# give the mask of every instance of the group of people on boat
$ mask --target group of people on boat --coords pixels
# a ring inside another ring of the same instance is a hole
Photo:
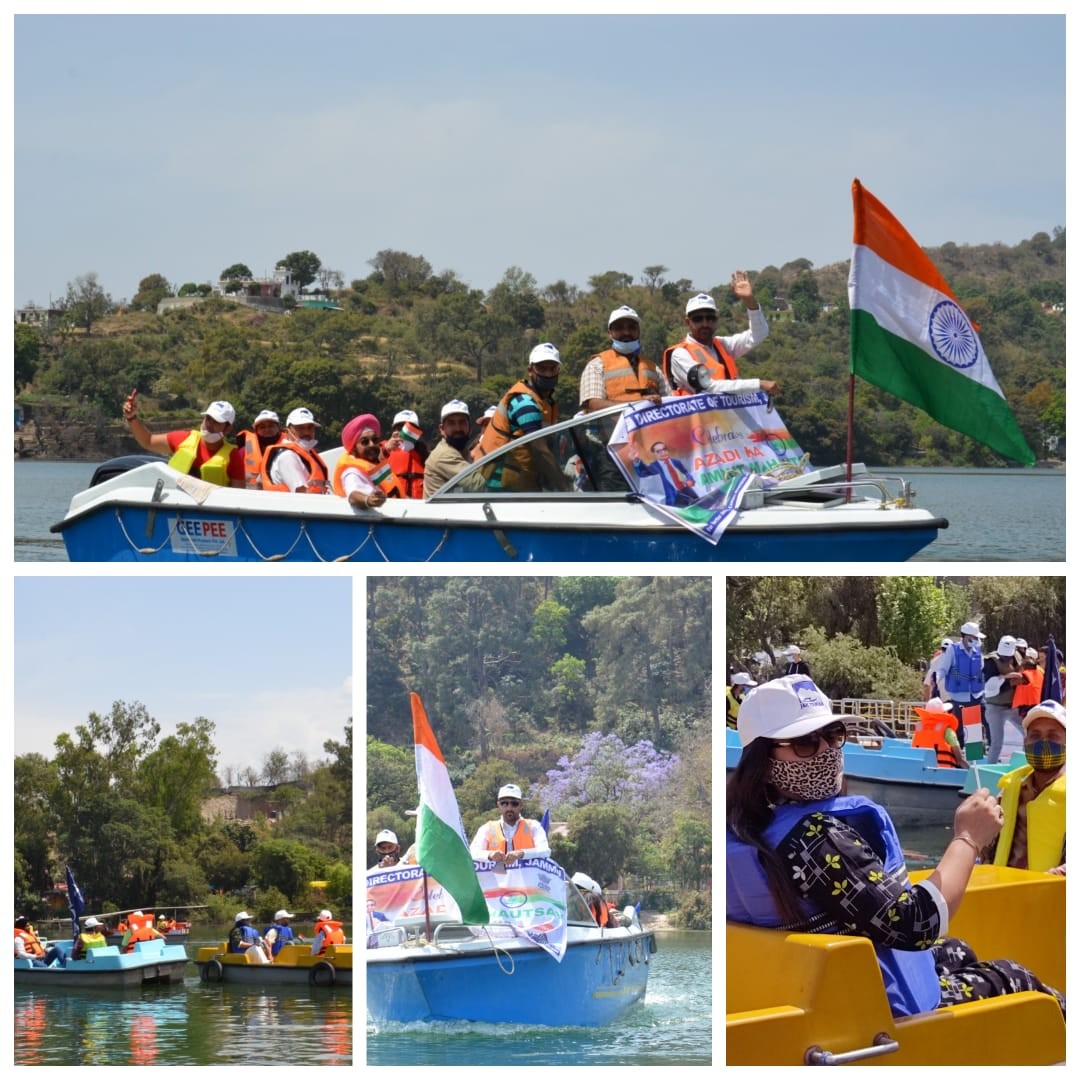
[[[95,916],[86,917],[80,921],[79,931],[75,936],[69,953],[55,944],[46,950],[33,927],[24,915],[15,920],[15,959],[30,959],[35,967],[66,966],[69,960],[83,960],[93,950],[106,947],[108,929],[105,923]],[[122,953],[133,952],[138,942],[164,938],[165,934],[155,929],[153,913],[131,912],[126,923],[122,923],[123,929],[117,928],[123,935],[119,948]]]
[[[285,946],[291,944],[306,944],[306,939],[292,927],[292,920],[297,917],[283,908],[275,912],[273,920],[261,933],[256,929],[254,916],[245,911],[238,912],[234,918],[234,924],[228,935],[226,952],[236,954],[249,954],[249,959],[261,963],[273,963]],[[335,920],[330,909],[322,909],[316,917],[312,931],[311,956],[325,955],[330,946],[347,944],[341,920]]]
[[[438,429],[442,440],[429,452],[416,411],[405,408],[396,414],[385,439],[379,419],[372,413],[355,416],[342,428],[342,454],[331,470],[319,452],[318,422],[309,407],[293,408],[283,425],[274,409],[262,409],[249,428],[234,433],[236,410],[227,400],[214,401],[203,411],[199,428],[154,433],[138,415],[136,390],[124,401],[122,411],[133,438],[146,451],[168,455],[168,466],[212,484],[257,490],[339,495],[360,509],[376,510],[388,497],[427,498],[474,461],[559,420],[555,397],[562,361],[560,350],[546,341],[531,350],[525,376],[509,388],[498,403],[487,408],[474,425],[469,404],[456,398],[442,405]],[[606,327],[612,344],[585,363],[578,395],[582,414],[619,404],[649,400],[658,403],[666,396],[708,392],[780,391],[776,381],[740,378],[736,360],[767,336],[769,328],[744,271],[732,276],[732,289],[749,313],[749,329],[731,336],[717,336],[718,307],[710,293],[699,293],[686,303],[686,337],[665,349],[659,363],[641,354],[641,316],[626,304],[611,311]],[[573,486],[573,476],[541,450],[507,453],[474,480],[475,489],[560,490]]]
[[[899,836],[886,810],[869,799],[845,794],[843,756],[849,717],[835,712],[827,696],[806,675],[791,675],[753,686],[741,701],[736,724],[743,753],[728,783],[726,845],[727,919],[791,932],[847,934],[867,937],[873,942],[893,1015],[905,1016],[971,1000],[1033,990],[1056,997],[1064,1013],[1064,997],[1026,968],[1010,960],[979,960],[965,942],[948,937],[949,922],[959,908],[976,862],[983,860],[1064,875],[1066,707],[1049,700],[1029,709],[1024,722],[1027,765],[1013,773],[999,800],[983,787],[959,804],[954,817],[953,834],[936,869],[923,882],[910,883]]]

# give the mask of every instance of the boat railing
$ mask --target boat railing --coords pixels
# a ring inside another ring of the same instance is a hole
[[[393,926],[379,931],[370,936],[374,939],[374,945],[370,947],[383,948],[405,945],[408,935],[406,928],[402,926]]]
[[[901,477],[854,475],[850,480],[842,477],[832,478],[834,473],[843,471],[844,466],[836,466],[826,469],[817,470],[784,482],[762,493],[764,504],[781,505],[788,502],[804,504],[809,500],[819,505],[830,505],[854,498],[874,500],[882,509],[907,508],[913,506],[913,491],[909,483]]]
[[[918,718],[915,709],[924,705],[923,701],[902,701],[856,698],[843,698],[833,701],[838,712],[852,716],[852,720],[848,725],[851,734],[883,735],[882,726],[889,728],[897,738],[910,738],[918,722]]]

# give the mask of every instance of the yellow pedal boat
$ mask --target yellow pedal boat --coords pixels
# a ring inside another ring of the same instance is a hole
[[[291,944],[283,946],[272,962],[254,962],[254,949],[243,953],[228,953],[227,942],[201,947],[195,959],[202,982],[231,982],[264,985],[290,983],[307,983],[312,986],[352,986],[352,945],[331,945],[321,954],[313,957],[310,944]]]
[[[1065,1062],[1065,1022],[1057,1003],[1050,995],[1027,992],[951,1006],[899,1020],[891,1015],[873,946],[867,939],[848,936],[792,933],[727,923],[727,970],[726,1065],[870,1064],[893,1065],[1039,1065]],[[1048,985],[1065,993],[1065,878],[994,866],[977,866],[948,935],[966,940],[981,959],[1009,959],[1027,966]],[[911,873],[912,882],[929,875],[930,870]]]

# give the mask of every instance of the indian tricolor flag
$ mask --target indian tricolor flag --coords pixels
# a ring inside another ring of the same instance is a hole
[[[976,330],[938,270],[896,218],[856,179],[852,186],[854,209],[854,246],[849,279],[851,319],[851,372],[922,409],[943,425],[971,437],[1011,459],[1031,465],[1035,460],[994,376]]]
[[[489,913],[468,846],[459,810],[444,759],[432,731],[419,695],[410,693],[414,732],[416,768],[420,798],[417,832],[417,858],[420,866],[439,882],[456,901],[464,922],[471,924],[488,924]]]

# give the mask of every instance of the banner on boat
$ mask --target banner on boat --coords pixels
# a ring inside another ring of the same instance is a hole
[[[620,416],[607,448],[634,491],[676,521],[715,545],[740,508],[747,488],[755,475],[766,488],[810,471],[809,455],[805,455],[776,411],[769,409],[769,397],[761,390],[736,394],[705,394],[667,398],[660,406],[641,404],[627,408]]]
[[[566,944],[566,876],[561,867],[549,858],[522,859],[506,869],[496,863],[483,861],[474,863],[488,908],[491,932],[501,928],[503,934],[525,937],[560,961]],[[425,876],[421,866],[398,866],[393,868],[369,870],[367,874],[367,947],[378,947],[380,931],[390,929],[394,924],[417,925],[425,922]],[[427,909],[432,921],[461,921],[457,905],[440,883],[428,875],[426,879]]]

